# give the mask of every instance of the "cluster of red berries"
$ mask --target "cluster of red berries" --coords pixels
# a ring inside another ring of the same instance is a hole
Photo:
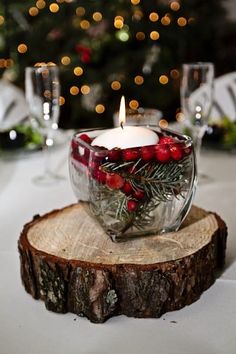
[[[129,212],[133,212],[137,209],[140,202],[145,200],[146,198],[145,192],[141,189],[134,189],[131,184],[128,178],[126,179],[118,173],[109,173],[105,172],[101,169],[101,165],[105,162],[136,162],[139,158],[142,164],[153,161],[157,161],[160,163],[167,163],[171,161],[180,161],[185,156],[191,154],[191,149],[186,147],[184,144],[171,137],[165,136],[161,136],[158,144],[150,146],[146,146],[135,148],[120,149],[116,148],[106,151],[106,157],[101,160],[96,158],[98,157],[90,158],[89,167],[90,173],[97,182],[101,184],[106,184],[108,188],[122,191],[127,197],[127,208]],[[72,153],[74,158],[79,161],[88,166],[89,154],[88,149],[84,148],[82,157],[79,152],[79,144],[77,140],[72,140]],[[85,142],[91,145],[92,139],[86,134],[82,134],[78,137]],[[134,172],[134,165],[129,165],[126,171],[127,177]]]
[[[115,162],[122,160],[123,161],[135,161],[141,158],[144,162],[148,162],[152,160],[155,160],[162,163],[166,163],[171,160],[178,161],[182,159],[185,156],[190,154],[191,150],[189,147],[185,147],[184,143],[182,143],[171,137],[167,136],[161,136],[158,144],[150,146],[145,146],[137,148],[129,148],[121,150],[122,149],[116,148],[108,151],[107,158],[108,161]],[[86,134],[82,134],[78,137],[85,142],[91,145],[92,139]],[[79,144],[77,140],[73,139],[72,142],[72,152],[77,151]]]
[[[87,148],[82,147],[82,153],[80,153],[80,145],[77,139],[76,138],[71,140],[71,154],[74,160],[78,161],[82,163],[86,166],[88,166],[89,157],[90,153],[89,154],[89,149]],[[91,144],[92,140],[87,134],[81,134],[79,137],[80,139],[89,144]]]
[[[145,199],[145,195],[144,191],[140,189],[136,189],[134,190],[131,183],[118,173],[111,173],[105,172],[101,169],[99,165],[95,165],[97,164],[92,162],[93,166],[91,169],[91,173],[93,177],[98,183],[102,184],[106,184],[106,185],[109,189],[122,191],[128,198],[127,205],[127,209],[130,211],[134,211],[137,209],[138,205],[138,201],[144,200]]]
[[[130,161],[135,161],[141,158],[143,162],[148,162],[152,160],[156,160],[162,163],[166,163],[171,160],[178,161],[182,159],[186,155],[190,153],[190,150],[189,150],[183,146],[185,145],[178,142],[173,138],[164,136],[160,138],[160,139],[158,144],[153,146],[145,146],[138,148],[128,148],[123,150],[116,148],[108,151],[107,159],[112,162],[116,162],[121,160],[129,162]]]

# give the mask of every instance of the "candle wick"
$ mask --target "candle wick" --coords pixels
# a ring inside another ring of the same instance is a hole
[[[124,129],[123,125],[123,121],[121,121],[120,125],[122,129]]]

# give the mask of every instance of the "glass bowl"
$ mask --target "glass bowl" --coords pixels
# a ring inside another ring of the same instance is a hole
[[[91,145],[93,139],[108,130],[101,129],[81,131],[75,134],[71,142],[69,164],[71,184],[78,201],[86,201],[91,214],[100,224],[113,241],[124,241],[130,238],[154,234],[161,234],[166,232],[177,231],[188,212],[192,203],[196,185],[196,167],[194,150],[191,138],[166,129],[152,127],[151,129],[159,136],[158,144],[124,149],[115,148],[110,150],[105,148]]]

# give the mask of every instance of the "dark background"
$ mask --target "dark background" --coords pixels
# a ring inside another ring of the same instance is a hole
[[[179,88],[182,63],[194,61],[211,61],[215,63],[216,77],[236,69],[236,25],[228,20],[224,5],[225,1],[217,0],[184,0],[180,1],[158,0],[126,0],[112,1],[108,0],[48,1],[21,1],[7,0],[0,3],[0,60],[0,75],[9,79],[24,89],[24,70],[26,66],[41,62],[53,62],[60,66],[62,90],[60,126],[64,128],[76,128],[112,125],[112,115],[118,108],[121,95],[125,94],[127,105],[161,109],[166,120],[174,120],[180,108],[179,97]],[[121,28],[116,28],[114,20],[116,16],[121,16]],[[83,75],[76,76],[73,71],[77,66],[83,69]],[[157,31],[160,37],[156,40],[150,39],[151,31]],[[150,21],[151,12],[158,13],[158,21]],[[83,85],[89,86],[90,94],[83,94]],[[160,83],[159,79],[162,75],[169,81],[165,84]],[[135,76],[141,76],[142,84],[135,83]],[[96,106],[105,109],[103,113],[96,113]],[[75,95],[71,94],[73,85],[79,93]],[[114,91],[114,82],[118,81],[119,89]],[[23,53],[20,44],[27,45],[27,51],[23,45]],[[64,57],[68,57],[66,62],[62,61]],[[96,12],[100,13],[96,19]]]

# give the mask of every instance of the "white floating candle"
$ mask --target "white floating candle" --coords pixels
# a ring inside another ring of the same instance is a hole
[[[122,126],[125,121],[125,103],[124,96],[122,96],[121,101],[119,115],[119,121],[121,126],[118,128],[111,129],[100,135],[95,138],[92,143],[93,146],[102,146],[108,149],[112,149],[116,147],[123,149],[157,144],[159,140],[158,135],[153,131],[147,128],[138,126]]]

